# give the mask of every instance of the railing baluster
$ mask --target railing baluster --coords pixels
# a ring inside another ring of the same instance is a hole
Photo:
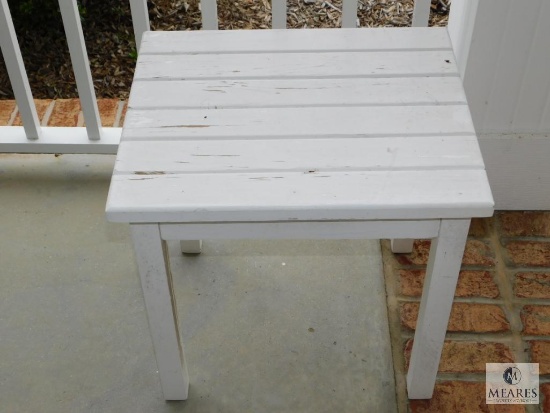
[[[89,140],[99,140],[101,137],[101,124],[93,82],[82,29],[79,11],[77,5],[76,0],[59,0],[60,8],[67,40],[78,91],[88,134]]]
[[[342,28],[357,28],[357,12],[358,0],[343,0],[342,11]]]
[[[287,0],[271,0],[272,8],[272,29],[286,29],[286,18]]]
[[[139,51],[143,34],[145,32],[150,30],[150,24],[147,4],[147,0],[130,0],[130,5],[134,32],[136,45],[136,50]]]
[[[414,0],[414,6],[412,23],[412,27],[428,27],[431,3],[431,0]]]
[[[202,18],[202,28],[205,30],[218,30],[218,25],[217,0],[201,0],[200,2]]]
[[[24,65],[8,5],[7,0],[0,0],[0,46],[4,60],[23,123],[24,128],[27,139],[37,139],[41,137],[41,128]]]

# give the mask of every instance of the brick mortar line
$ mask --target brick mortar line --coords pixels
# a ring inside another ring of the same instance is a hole
[[[528,241],[539,242],[543,242],[547,243],[550,242],[550,238],[546,236],[543,236],[539,235],[537,236],[503,236],[502,235],[501,240],[506,242],[515,241]]]
[[[45,112],[42,120],[40,124],[42,125],[40,126],[47,126],[49,122],[51,115],[53,112],[55,106],[56,100],[52,100],[49,105]]]
[[[491,299],[493,298],[473,297],[454,297],[453,303],[457,303],[478,304],[501,305],[505,304],[505,299],[501,298],[497,298]],[[404,296],[400,294],[396,298],[399,303],[420,303],[420,297],[416,297]]]
[[[8,118],[7,126],[13,126],[13,124],[17,115],[18,111],[18,107],[17,104],[16,104],[11,114],[9,120]]]
[[[446,341],[469,342],[497,343],[508,344],[512,344],[513,338],[512,332],[506,332],[446,332]],[[414,338],[414,331],[402,331],[402,337],[406,340]]]

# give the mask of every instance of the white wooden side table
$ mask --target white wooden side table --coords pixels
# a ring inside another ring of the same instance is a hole
[[[273,239],[433,238],[407,381],[409,398],[431,398],[471,217],[486,217],[493,214],[493,200],[446,28],[343,29],[176,32],[149,32],[144,35],[106,209],[110,221],[130,223],[163,392],[166,399],[187,399],[189,382],[180,337],[166,240],[183,240],[182,249],[198,253],[200,239]]]

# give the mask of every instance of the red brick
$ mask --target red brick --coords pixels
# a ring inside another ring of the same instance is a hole
[[[550,299],[550,272],[521,272],[516,274],[515,279],[515,296],[523,298],[535,298]]]
[[[550,242],[524,241],[510,241],[505,246],[506,249],[510,258],[510,264],[514,266],[525,267],[550,267]]]
[[[478,333],[489,332],[501,332],[510,330],[510,326],[502,309],[498,305],[488,304],[454,303],[452,307],[449,323],[447,329],[448,332],[474,332]],[[416,328],[416,323],[418,315],[419,303],[413,302],[402,303],[400,308],[401,316],[401,322],[404,327],[413,330]]]
[[[550,306],[532,305],[525,305],[521,312],[521,320],[523,324],[523,333],[527,335],[550,335]]]
[[[542,407],[542,411],[545,413],[550,413],[550,383],[545,383],[540,385],[540,390],[542,397],[543,400],[541,400]]]
[[[53,110],[48,123],[49,126],[77,126],[78,122],[79,114],[81,110],[81,107],[79,99],[58,99],[55,103]]]
[[[455,294],[455,297],[474,297],[495,298],[499,297],[499,290],[492,277],[491,272],[487,271],[461,271],[459,277]],[[425,270],[400,270],[399,273],[400,280],[401,294],[406,296],[417,297],[421,296],[423,284],[425,276]]]
[[[8,123],[15,108],[16,104],[14,100],[0,100],[0,126],[4,126],[8,125]]]
[[[531,362],[535,363],[539,363],[539,374],[550,374],[550,341],[531,341],[530,344]]]
[[[550,212],[546,211],[514,211],[512,212],[502,212],[497,214],[500,230],[500,234],[505,237],[527,237],[531,236],[550,237]]]
[[[477,240],[468,240],[466,246],[462,263],[463,265],[482,266],[491,267],[495,265],[494,256],[489,245],[483,241]],[[426,265],[428,260],[429,253],[431,242],[428,240],[415,240],[413,252],[409,254],[396,254],[395,256],[399,264],[404,265]]]
[[[411,413],[439,413],[456,412],[475,413],[480,412],[497,413],[516,413],[525,412],[524,405],[487,405],[485,402],[485,382],[446,381],[436,384],[433,396],[430,400],[410,400],[410,409]]]
[[[47,99],[36,99],[34,100],[38,117],[40,121],[40,123],[43,119],[46,112],[52,101],[53,100]],[[14,120],[13,125],[14,126],[19,126],[23,125],[21,117],[21,114],[18,112]]]
[[[488,233],[488,228],[490,224],[490,219],[484,218],[472,218],[469,230],[469,236],[475,237],[479,238],[486,237]]]
[[[97,99],[98,108],[100,115],[102,126],[107,127],[112,127],[115,121],[118,109],[119,99]]]
[[[514,357],[509,347],[502,343],[486,342],[475,342],[445,341],[443,348],[438,371],[442,373],[485,373],[486,366],[485,363],[507,363],[514,362]],[[413,345],[413,340],[408,340],[404,351],[407,370]]]

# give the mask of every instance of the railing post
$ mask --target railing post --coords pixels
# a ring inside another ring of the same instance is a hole
[[[147,4],[147,0],[130,0],[130,6],[131,10],[133,27],[134,31],[136,45],[136,49],[138,52],[142,41],[143,33],[150,30],[150,24],[148,11]]]
[[[431,2],[431,0],[415,0],[414,3],[413,17],[411,27],[428,27],[429,21]]]
[[[358,0],[343,0],[342,9],[342,28],[357,28],[357,14]]]
[[[0,47],[18,106],[27,139],[37,139],[41,137],[41,128],[24,65],[12,20],[8,5],[7,0],[0,0]]]
[[[59,0],[60,8],[67,40],[78,91],[88,134],[89,140],[99,140],[101,137],[101,122],[92,78],[81,23],[79,11],[77,5],[76,0]]]
[[[218,28],[217,0],[200,0],[201,13],[202,21],[202,26],[203,30],[217,30]]]
[[[286,29],[286,18],[287,0],[271,0],[272,8],[272,29]]]

